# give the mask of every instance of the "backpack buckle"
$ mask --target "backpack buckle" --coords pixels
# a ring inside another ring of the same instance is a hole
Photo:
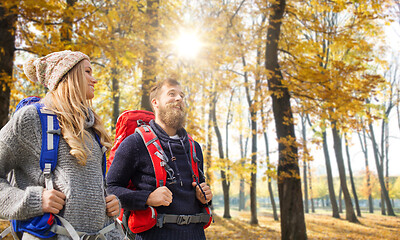
[[[185,225],[190,224],[192,217],[193,216],[187,215],[179,215],[177,218],[177,222],[175,222],[179,225]]]
[[[45,186],[47,190],[51,190],[54,189],[52,180],[51,175],[51,166],[53,166],[49,163],[45,163],[45,166],[43,170],[43,174],[45,178]]]
[[[164,214],[159,214],[157,218],[156,226],[160,228],[162,228],[164,223]]]
[[[143,125],[147,125],[146,124],[142,119],[138,119],[137,122],[137,127],[139,127]]]

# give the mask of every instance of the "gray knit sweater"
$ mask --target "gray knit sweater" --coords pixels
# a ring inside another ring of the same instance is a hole
[[[42,192],[45,186],[43,173],[39,165],[41,146],[41,123],[35,106],[31,105],[20,109],[0,131],[0,218],[22,220],[43,214],[42,209]],[[52,176],[55,189],[63,192],[66,196],[66,203],[59,215],[65,218],[78,231],[90,233],[95,233],[114,220],[106,216],[105,190],[102,172],[102,152],[91,129],[94,123],[94,116],[91,112],[85,127],[91,134],[91,143],[85,143],[91,151],[89,155],[85,166],[78,164],[76,159],[70,153],[70,147],[63,138],[60,139],[57,165]],[[107,235],[107,239],[122,239],[123,237],[119,231],[115,230]],[[38,239],[32,235],[25,233],[22,239]],[[13,170],[13,181],[8,181],[7,176]],[[60,234],[57,239],[68,239]]]

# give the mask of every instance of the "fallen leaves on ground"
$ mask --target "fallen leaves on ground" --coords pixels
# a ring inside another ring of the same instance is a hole
[[[338,239],[359,240],[361,239],[376,240],[380,239],[391,240],[399,239],[400,233],[400,217],[382,216],[378,214],[372,214],[362,213],[362,217],[358,217],[359,224],[347,222],[344,218],[344,214],[342,214],[342,219],[336,219],[327,214],[305,214],[308,239]],[[222,218],[222,212],[217,210],[214,213],[214,222],[210,227],[206,229],[206,235],[208,240],[214,240],[233,239],[237,240],[246,239],[252,240],[267,239],[280,239],[280,221],[274,221],[272,215],[267,213],[259,213],[258,217],[259,225],[249,225],[250,213],[246,212],[231,211],[232,218],[228,219]],[[10,225],[8,221],[0,220],[0,232]],[[13,240],[9,234],[4,240]]]
[[[308,239],[348,239],[359,240],[361,239],[376,240],[380,239],[391,240],[399,239],[400,233],[400,217],[382,216],[378,214],[372,214],[362,213],[362,217],[358,217],[359,223],[351,223],[344,219],[345,214],[342,214],[342,219],[336,219],[327,214],[305,214],[307,233]],[[237,240],[246,239],[256,240],[257,239],[280,239],[280,221],[274,221],[271,214],[267,214],[259,213],[258,219],[259,225],[249,225],[250,213],[246,212],[231,211],[232,218],[228,219],[222,218],[222,212],[217,210],[214,215],[214,222],[210,227],[206,229],[206,235],[208,240],[237,239]]]

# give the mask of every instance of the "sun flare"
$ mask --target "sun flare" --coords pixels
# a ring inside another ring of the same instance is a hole
[[[198,36],[193,32],[182,32],[178,38],[176,40],[174,45],[179,56],[180,57],[188,59],[194,59],[198,54],[202,46],[202,44]]]

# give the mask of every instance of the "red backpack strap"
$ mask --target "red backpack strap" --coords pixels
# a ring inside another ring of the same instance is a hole
[[[196,155],[195,143],[191,136],[189,134],[188,137],[190,144],[191,162],[193,171],[194,173],[197,177],[199,180],[199,172],[198,163],[198,159]],[[203,229],[205,229],[210,226],[210,225],[213,221],[211,209],[207,206],[204,207],[204,208],[206,212],[209,216],[209,220],[208,221],[203,227]],[[194,181],[196,180],[195,178]],[[204,195],[204,192],[203,193]]]
[[[143,125],[139,127],[134,130],[139,133],[143,140],[145,144],[152,161],[156,179],[156,187],[165,186],[166,182],[167,174],[164,168],[167,161],[167,158],[163,150],[162,150],[160,142],[157,136],[153,131],[151,127],[147,125]]]
[[[188,137],[190,145],[190,152],[191,164],[193,171],[194,174],[199,178],[198,164],[197,160],[195,147],[195,143],[191,136],[189,134]]]

